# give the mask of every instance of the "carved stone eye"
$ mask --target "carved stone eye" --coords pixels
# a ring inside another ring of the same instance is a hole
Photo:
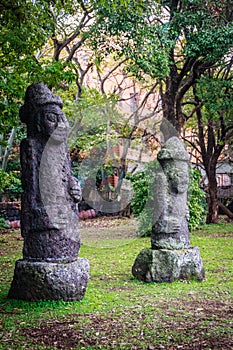
[[[57,122],[57,115],[52,113],[48,113],[46,114],[47,120],[51,121],[49,122],[55,122],[53,123]]]

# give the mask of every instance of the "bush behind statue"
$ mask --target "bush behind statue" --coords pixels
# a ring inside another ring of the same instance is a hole
[[[144,171],[140,171],[134,174],[129,176],[133,186],[134,192],[134,196],[131,202],[132,211],[139,223],[138,232],[141,237],[151,236],[153,208],[154,179],[155,173],[159,165],[157,160],[147,163]],[[190,168],[190,177],[188,195],[188,203],[190,215],[189,224],[189,229],[192,230],[204,224],[207,211],[206,196],[204,191],[200,187],[201,174],[197,170]]]
[[[201,174],[198,170],[191,168],[190,169],[190,179],[188,193],[188,204],[190,216],[189,223],[189,229],[192,230],[197,228],[202,225],[204,225],[206,221],[207,209],[206,193],[200,188]]]

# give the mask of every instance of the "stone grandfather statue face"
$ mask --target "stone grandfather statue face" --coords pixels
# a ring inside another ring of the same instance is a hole
[[[186,191],[187,191],[189,181],[188,166],[187,162],[178,160],[167,160],[165,164],[163,166],[164,172],[170,183],[171,189],[173,192],[178,193],[182,193]]]
[[[67,140],[69,129],[69,125],[67,120],[64,114],[59,106],[54,104],[49,104],[47,105],[42,107],[37,117],[36,123],[37,125],[37,131],[48,138],[51,138],[54,142],[59,143],[65,142]]]
[[[27,124],[28,137],[37,137],[46,141],[50,138],[57,143],[61,143],[66,141],[68,136],[69,126],[68,122],[62,110],[63,105],[62,101],[59,97],[54,95],[48,87],[42,83],[33,83],[27,90],[25,96],[25,101],[24,105],[20,109],[20,118],[22,122]]]
[[[189,177],[188,168],[188,164],[189,156],[184,147],[181,141],[176,137],[171,137],[162,148],[158,154],[158,159],[169,183],[170,190],[174,193],[183,193],[188,190]]]

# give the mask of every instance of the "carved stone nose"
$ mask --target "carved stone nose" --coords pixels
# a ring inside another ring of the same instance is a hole
[[[66,124],[62,122],[59,122],[58,125],[58,129],[62,130],[65,129],[66,129]]]

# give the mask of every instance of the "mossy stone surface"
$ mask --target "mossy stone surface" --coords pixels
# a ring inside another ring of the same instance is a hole
[[[146,248],[141,251],[137,257],[133,266],[132,271],[133,275],[139,280],[146,282],[172,282],[179,279],[191,280],[192,279],[200,281],[204,279],[204,269],[202,260],[200,256],[200,252],[198,247],[190,247],[192,248],[181,250],[169,250],[163,249],[157,250],[153,250],[149,248]]]
[[[28,262],[24,260],[17,260],[15,267],[14,278],[12,282],[8,297],[12,299],[18,299],[30,301],[47,300],[62,300],[66,301],[81,300],[84,296],[86,289],[89,276],[89,261],[83,258],[79,258],[73,262],[65,263],[33,262]]]

